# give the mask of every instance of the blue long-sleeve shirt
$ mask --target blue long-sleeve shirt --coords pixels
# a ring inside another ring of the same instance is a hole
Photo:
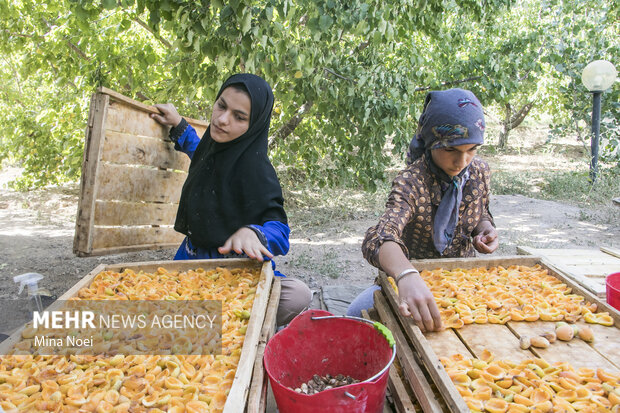
[[[261,243],[275,256],[282,255],[286,255],[290,247],[289,239],[290,229],[287,224],[277,221],[268,221],[260,225],[248,225],[257,235]],[[220,253],[216,247],[210,248],[204,248],[192,245],[191,241],[187,236],[180,246],[174,258],[176,260],[244,257],[245,253],[241,255],[234,252],[224,255]],[[189,124],[175,143],[175,149],[186,153],[191,159],[193,156],[200,140],[194,128]],[[285,276],[275,269],[275,264],[272,260],[272,265],[275,275],[280,276]]]

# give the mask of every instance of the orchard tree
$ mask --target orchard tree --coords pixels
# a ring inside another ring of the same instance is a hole
[[[64,2],[38,2],[26,0],[0,0],[0,50],[2,54],[0,61],[0,107],[4,115],[0,121],[0,159],[6,158],[19,163],[26,169],[23,177],[16,182],[18,187],[25,188],[75,180],[81,171],[82,153],[90,93],[99,85],[111,85],[121,92],[140,98],[140,94],[134,91],[146,90],[148,94],[170,76],[169,68],[159,63],[166,50],[149,30],[132,20],[133,15],[117,11],[97,10],[90,13],[93,21],[89,23],[81,16],[68,8]]]
[[[98,86],[103,85],[147,103],[173,101],[184,115],[206,119],[219,84],[231,73],[241,71],[253,72],[263,76],[273,85],[277,101],[272,124],[271,149],[275,162],[318,184],[347,181],[373,187],[376,179],[382,179],[389,157],[385,155],[386,143],[395,142],[394,150],[400,149],[416,129],[412,102],[420,100],[412,91],[441,83],[427,84],[433,65],[419,69],[427,50],[423,46],[411,53],[410,38],[423,34],[432,40],[441,32],[447,15],[457,15],[464,21],[491,22],[494,11],[501,10],[508,0],[414,0],[404,1],[354,0],[343,2],[332,0],[235,0],[231,1],[139,0],[68,0],[49,5],[26,0],[0,0],[0,10],[3,14],[0,43],[10,62],[20,70],[18,81],[33,100],[26,104],[34,114],[49,111],[45,119],[20,114],[22,124],[39,131],[36,139],[23,132],[10,134],[12,125],[2,121],[3,141],[12,144],[3,155],[24,159],[28,174],[38,178],[25,184],[45,183],[41,172],[73,178],[78,171],[86,114],[87,96]],[[29,148],[29,139],[39,140],[51,156],[40,160]],[[67,157],[50,158],[62,143],[73,156],[66,168],[60,167]],[[59,119],[69,119],[66,108],[75,105],[79,116],[64,127]],[[18,86],[13,84],[11,93],[3,97],[3,104],[12,107]],[[8,63],[1,66],[5,78],[12,77]],[[46,91],[43,95],[35,93],[38,87]]]
[[[430,66],[434,64],[433,76],[438,80],[455,79],[464,79],[468,82],[463,86],[472,90],[487,107],[496,107],[502,115],[500,121],[502,127],[499,138],[499,148],[506,148],[510,131],[520,125],[544,92],[539,86],[543,72],[540,56],[544,47],[544,26],[540,23],[545,17],[545,11],[540,6],[540,1],[521,1],[509,9],[498,11],[496,19],[488,24],[481,24],[474,21],[464,22],[454,16],[447,21],[443,31],[439,34],[437,39],[431,39],[433,45],[428,57]]]
[[[620,52],[620,6],[617,2],[581,0],[566,0],[557,2],[554,6],[553,30],[557,33],[545,58],[545,62],[551,68],[548,87],[552,87],[555,93],[549,93],[545,108],[553,117],[552,136],[564,136],[572,130],[584,144],[588,143],[591,133],[592,96],[581,82],[581,74],[586,65],[595,60],[603,59],[611,61],[618,67]],[[603,94],[601,120],[601,159],[620,165],[620,85],[616,84]]]
[[[440,33],[432,38],[425,36],[413,38],[415,48],[428,43],[425,66],[432,67],[430,83],[444,81],[466,80],[465,87],[472,89],[489,108],[499,111],[502,129],[499,138],[499,148],[508,146],[510,131],[519,126],[530,113],[551,114],[555,120],[555,130],[564,135],[577,126],[583,128],[591,106],[590,98],[581,83],[581,71],[588,62],[602,57],[611,60],[618,55],[620,24],[617,2],[581,0],[522,0],[509,9],[498,10],[495,19],[484,24],[474,21],[463,21],[455,16],[447,19]],[[611,90],[603,116],[603,129],[611,132],[607,135],[614,136],[606,145],[616,147],[618,132],[618,99],[619,90]]]

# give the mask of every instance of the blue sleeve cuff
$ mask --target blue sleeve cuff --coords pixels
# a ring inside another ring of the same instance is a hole
[[[195,129],[190,125],[188,124],[183,132],[175,143],[175,149],[183,152],[187,154],[191,159],[200,141]]]
[[[268,248],[268,242],[266,237],[264,233],[260,230],[259,226],[253,225],[247,225],[244,227],[251,229],[257,236],[262,245]]]
[[[281,255],[286,255],[290,247],[289,240],[290,229],[287,224],[277,221],[268,221],[261,225],[250,225],[247,227],[256,232],[259,239],[274,256]],[[261,234],[265,239],[261,238]]]
[[[179,123],[179,124],[171,128],[169,132],[169,139],[172,141],[176,143],[179,139],[181,136],[186,130],[189,125],[187,121],[183,118],[182,119]]]

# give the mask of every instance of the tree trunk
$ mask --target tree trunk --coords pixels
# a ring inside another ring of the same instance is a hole
[[[504,119],[502,122],[502,131],[500,132],[499,141],[498,145],[500,149],[506,149],[508,142],[508,138],[510,131],[518,127],[523,121],[533,106],[534,102],[528,102],[520,108],[517,112],[513,114],[513,110],[510,103],[506,103],[504,107]]]
[[[500,149],[504,149],[507,145],[508,135],[511,129],[510,122],[512,109],[510,103],[506,103],[504,107],[504,119],[502,122],[502,129],[499,136],[499,141],[498,145]]]

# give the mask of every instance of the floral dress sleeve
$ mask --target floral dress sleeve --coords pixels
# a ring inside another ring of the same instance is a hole
[[[494,219],[490,211],[489,205],[490,199],[490,177],[491,173],[488,164],[485,162],[481,162],[481,172],[485,190],[483,196],[482,202],[483,208],[481,217],[479,221],[488,221],[495,227]]]
[[[402,237],[404,229],[411,219],[415,209],[416,189],[412,184],[412,174],[409,167],[400,173],[394,180],[392,184],[392,189],[386,204],[386,208],[377,225],[369,228],[366,233],[362,246],[363,255],[367,261],[375,267],[380,268],[378,257],[379,249],[384,242],[389,241],[396,242],[401,248],[405,256],[409,256],[407,247],[403,241]]]

